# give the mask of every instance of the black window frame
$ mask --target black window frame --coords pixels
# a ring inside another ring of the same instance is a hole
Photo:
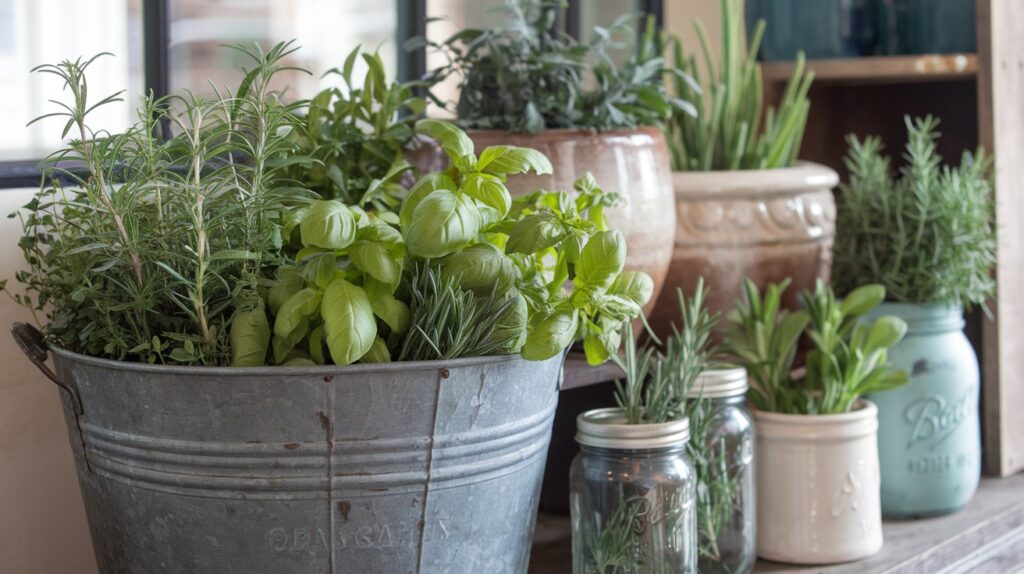
[[[142,22],[144,79],[144,90],[158,98],[169,94],[170,78],[169,61],[170,19],[169,6],[170,0],[142,0]],[[426,53],[424,49],[406,52],[401,49],[407,39],[425,34],[427,7],[428,0],[395,0],[398,4],[397,44],[401,55],[398,59],[398,77],[404,80],[422,77],[426,71]],[[0,162],[0,189],[39,187],[41,183],[42,173],[38,166],[42,158]],[[579,37],[581,16],[580,5],[584,0],[568,0],[564,15],[557,25],[575,37]],[[654,15],[658,27],[662,26],[664,17],[664,0],[640,0],[641,13]]]

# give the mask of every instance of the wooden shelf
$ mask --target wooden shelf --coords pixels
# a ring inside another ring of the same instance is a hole
[[[755,567],[755,574],[854,574],[858,573],[911,574],[939,572],[969,572],[973,574],[1001,574],[1005,572],[1020,572],[1024,567],[1024,474],[1004,479],[984,479],[977,494],[964,510],[948,516],[912,521],[885,521],[883,527],[885,543],[880,553],[866,560],[834,566],[801,567],[762,561]],[[559,574],[571,571],[570,526],[568,516],[541,514],[538,519],[529,574]]]
[[[602,365],[595,367],[588,365],[583,353],[571,352],[565,360],[563,382],[561,387],[563,391],[590,385],[612,381],[621,378],[624,374],[620,368],[613,363],[607,362]]]
[[[846,83],[909,83],[943,81],[975,78],[978,70],[978,59],[976,54],[939,54],[934,55],[883,56],[841,59],[831,59],[809,60],[807,66],[815,72],[815,82]],[[794,66],[793,62],[764,62],[762,66],[765,83],[782,83],[788,81]]]

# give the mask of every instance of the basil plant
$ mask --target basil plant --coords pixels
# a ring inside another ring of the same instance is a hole
[[[428,119],[417,122],[416,131],[437,141],[451,161],[448,169],[423,176],[406,193],[398,212],[367,209],[336,199],[318,199],[285,215],[285,235],[297,250],[293,261],[279,269],[266,291],[265,302],[240,320],[239,337],[231,337],[237,365],[273,364],[296,365],[385,362],[397,357],[405,336],[413,329],[422,334],[436,331],[437,325],[416,325],[413,316],[438,317],[445,313],[410,313],[418,282],[410,280],[411,270],[425,264],[465,292],[486,301],[508,301],[490,329],[476,330],[506,342],[499,351],[520,354],[528,360],[546,360],[564,351],[573,341],[582,338],[588,361],[598,365],[618,349],[621,323],[640,316],[642,307],[650,299],[654,283],[643,273],[623,271],[627,248],[622,233],[608,228],[603,209],[618,202],[618,197],[601,189],[589,174],[576,182],[572,193],[541,191],[513,200],[505,184],[510,175],[526,173],[551,174],[551,162],[537,150],[507,146],[489,147],[477,156],[470,138],[452,123]],[[265,307],[273,321],[259,321]],[[407,169],[405,162],[396,162],[395,172]]]

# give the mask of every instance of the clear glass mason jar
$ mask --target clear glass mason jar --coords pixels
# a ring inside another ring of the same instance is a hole
[[[688,574],[697,572],[697,542],[694,500],[696,487],[694,469],[687,456],[686,447],[689,437],[689,421],[685,419],[664,423],[628,425],[620,408],[590,410],[578,416],[576,439],[581,448],[570,469],[570,498],[572,525],[573,574]]]
[[[696,466],[698,480],[696,510],[698,520],[699,568],[701,574],[743,574],[751,572],[756,560],[756,493],[754,465],[754,425],[746,404],[747,374],[744,368],[709,369],[698,377],[688,394],[690,401],[700,401],[691,412],[692,433],[691,458]]]

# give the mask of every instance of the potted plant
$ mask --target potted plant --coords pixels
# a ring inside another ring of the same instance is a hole
[[[884,515],[898,517],[927,516],[952,512],[964,506],[976,490],[980,478],[979,367],[975,351],[963,332],[965,306],[982,304],[993,294],[996,236],[993,224],[994,200],[989,174],[991,162],[982,151],[964,154],[958,167],[944,167],[936,149],[938,120],[928,117],[914,120],[907,118],[906,165],[895,175],[890,159],[883,156],[881,139],[849,137],[850,149],[846,162],[850,173],[849,183],[841,186],[842,209],[837,222],[835,287],[839,293],[849,292],[855,281],[871,281],[885,286],[887,298],[876,312],[900,317],[910,326],[906,339],[889,352],[892,363],[910,373],[910,384],[894,392],[870,397],[878,404],[881,436],[882,506]]]
[[[624,232],[631,256],[626,269],[643,271],[654,280],[653,293],[658,296],[671,258],[674,217],[668,149],[659,127],[673,109],[691,109],[691,104],[666,95],[662,84],[663,60],[654,45],[653,20],[636,48],[620,65],[615,59],[635,34],[625,16],[608,29],[596,28],[595,40],[586,44],[558,30],[556,24],[560,3],[542,0],[507,0],[507,21],[489,29],[465,29],[430,47],[443,53],[449,63],[427,74],[430,84],[454,77],[457,81],[458,99],[453,107],[458,123],[467,129],[478,150],[501,143],[536,149],[551,159],[556,168],[551,174],[514,176],[508,180],[513,195],[540,189],[566,189],[580,176],[591,172],[606,189],[623,200],[606,204],[609,221]]]
[[[889,367],[886,351],[903,337],[907,325],[896,317],[884,316],[867,323],[860,319],[884,299],[884,288],[875,284],[854,289],[841,303],[820,281],[814,292],[801,293],[804,309],[792,313],[782,307],[782,295],[788,283],[769,285],[763,296],[752,281],[745,283],[745,299],[732,314],[725,341],[725,351],[748,370],[752,385],[750,391],[757,431],[758,530],[758,555],[767,559],[792,563],[823,564],[861,559],[880,551],[882,542],[877,440],[877,408],[861,395],[891,389],[906,383],[906,372]],[[802,377],[796,381],[792,369],[798,340],[805,332],[812,345]]]
[[[624,381],[616,383],[615,399],[619,407],[590,410],[577,417],[577,439],[581,448],[570,469],[573,572],[696,572],[698,563],[698,495],[697,472],[689,457],[690,426],[686,394],[707,363],[709,332],[715,320],[702,306],[706,293],[701,287],[688,302],[679,294],[682,324],[662,350],[649,346],[639,349],[631,324],[623,325],[627,335],[623,355],[612,357],[625,373]]]
[[[48,163],[46,184],[22,211],[26,233],[20,242],[29,269],[17,276],[26,290],[16,298],[37,313],[43,332],[17,324],[14,335],[33,362],[59,387],[100,571],[329,571],[337,564],[360,571],[430,570],[441,564],[468,571],[525,571],[564,349],[585,333],[591,359],[614,352],[618,340],[597,329],[638,317],[645,292],[637,275],[622,275],[625,241],[601,216],[605,193],[591,180],[580,181],[575,199],[564,192],[538,192],[513,203],[503,183],[508,174],[552,168],[537,151],[505,146],[475,153],[467,135],[448,123],[424,120],[415,129],[440,141],[453,167],[424,177],[407,193],[397,188],[405,163],[397,152],[382,173],[367,162],[348,168],[344,160],[300,139],[314,121],[309,103],[285,104],[270,86],[295,48],[284,43],[267,52],[242,48],[254,65],[233,94],[143,101],[139,124],[118,135],[89,130],[89,113],[117,96],[90,100],[86,72],[96,58],[40,68],[63,79],[72,101],[60,109],[74,138]],[[401,92],[372,68],[359,96],[378,109]],[[298,168],[322,166],[334,187]],[[339,92],[331,96],[334,109],[352,104]],[[358,180],[364,192],[347,196]],[[51,350],[55,371],[45,363]]]
[[[689,81],[675,80],[675,91],[682,99],[697,102],[696,114],[674,113],[667,135],[673,155],[677,226],[673,258],[666,285],[690,290],[702,276],[711,288],[710,309],[725,313],[741,295],[744,278],[750,278],[760,286],[790,278],[797,289],[812,288],[818,278],[829,279],[835,208],[831,190],[838,182],[838,175],[828,167],[797,161],[810,103],[807,96],[814,72],[805,72],[804,57],[798,56],[794,71],[777,107],[764,110],[760,66],[756,60],[764,24],[759,22],[748,47],[745,40],[743,0],[720,0],[723,17],[720,67],[714,68],[715,57],[705,38],[702,42],[704,73],[699,72],[696,55],[685,53],[679,40],[674,42],[674,65],[706,87],[706,98]],[[668,333],[674,298],[663,295],[655,307],[653,325],[657,333]],[[795,294],[785,302],[790,308],[797,304]],[[700,38],[706,37],[700,24],[695,24]]]

